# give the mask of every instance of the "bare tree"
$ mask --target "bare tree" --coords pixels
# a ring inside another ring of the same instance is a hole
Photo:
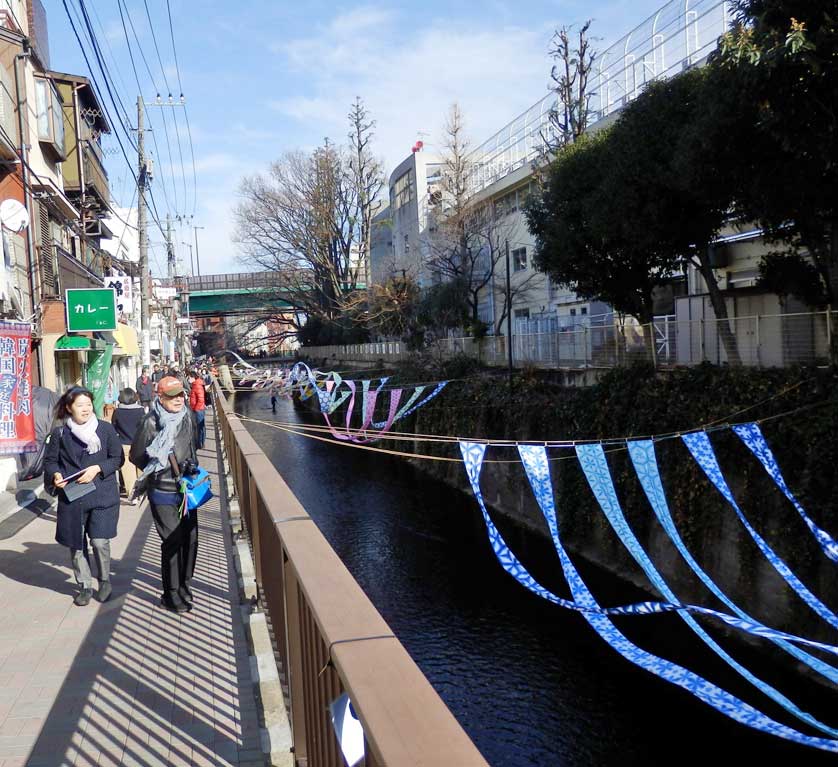
[[[349,147],[345,149],[333,145],[328,139],[312,153],[288,152],[272,164],[267,172],[244,178],[239,189],[240,200],[234,212],[241,261],[252,267],[277,273],[275,297],[285,306],[274,318],[290,324],[293,332],[297,331],[313,316],[324,322],[336,322],[345,315],[356,293],[367,280],[372,216],[383,184],[381,166],[370,152],[373,125],[361,101],[356,99],[349,117],[352,130]]]
[[[551,39],[549,54],[553,62],[550,75],[551,82],[550,90],[556,94],[556,106],[550,110],[548,129],[541,134],[542,148],[537,163],[541,168],[553,153],[580,137],[587,129],[591,113],[590,102],[594,92],[589,89],[589,81],[597,55],[591,44],[597,40],[587,35],[593,20],[589,20],[576,30],[571,26],[565,26],[555,31]]]
[[[469,177],[472,170],[463,116],[456,102],[450,109],[444,128],[441,181],[434,219],[433,233],[429,240],[429,249],[426,265],[439,280],[460,282],[466,298],[466,316],[473,331],[480,327],[479,310],[481,295],[491,288],[498,264],[505,255],[505,242],[509,238],[510,224],[503,215],[499,215],[491,201],[475,200],[469,193]]]
[[[365,284],[369,285],[371,277],[370,257],[372,228],[372,219],[381,206],[380,196],[385,182],[382,164],[371,152],[371,143],[374,133],[375,121],[370,118],[361,98],[357,96],[348,115],[350,123],[348,164],[356,192],[355,207],[355,218],[358,229],[357,243],[358,257]]]

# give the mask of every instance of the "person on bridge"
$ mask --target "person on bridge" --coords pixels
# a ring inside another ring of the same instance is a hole
[[[129,453],[130,461],[142,471],[138,484],[140,492],[147,492],[155,525],[161,540],[161,571],[163,587],[160,605],[173,612],[189,612],[192,608],[193,595],[191,587],[197,555],[198,541],[197,511],[186,511],[184,497],[180,491],[180,478],[198,464],[195,438],[197,430],[192,411],[186,406],[184,387],[179,379],[167,375],[158,384],[158,395],[150,411],[141,422]]]
[[[196,370],[190,370],[188,376],[188,380],[190,385],[189,402],[190,409],[194,412],[197,427],[196,438],[196,448],[203,449],[205,445],[206,430],[205,427],[205,412],[206,408],[205,397],[205,388],[203,380]]]
[[[86,537],[90,539],[98,566],[99,587],[96,597],[99,602],[106,602],[113,591],[110,582],[110,539],[116,536],[119,511],[119,486],[115,475],[124,460],[121,443],[113,426],[106,421],[97,419],[93,407],[93,394],[85,387],[73,386],[65,392],[56,405],[55,418],[64,422],[50,433],[44,457],[44,485],[49,491],[58,493],[56,541],[70,548],[73,572],[80,591],[73,597],[76,606],[87,606],[92,596],[92,575],[89,562]]]

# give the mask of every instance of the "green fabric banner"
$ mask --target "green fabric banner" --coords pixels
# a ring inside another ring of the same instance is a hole
[[[103,406],[105,401],[114,345],[109,343],[104,350],[92,351],[88,353],[87,386],[93,394],[93,400],[94,410],[98,418],[103,418]]]

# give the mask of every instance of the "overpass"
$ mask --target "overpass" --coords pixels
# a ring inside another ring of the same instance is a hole
[[[292,305],[282,294],[288,295],[297,289],[288,288],[289,279],[286,273],[277,271],[238,273],[189,276],[172,281],[162,281],[162,284],[172,283],[182,293],[186,287],[189,293],[189,312],[191,317],[205,317],[239,315],[243,314],[274,313],[292,309]],[[366,285],[362,283],[356,287],[363,289]]]

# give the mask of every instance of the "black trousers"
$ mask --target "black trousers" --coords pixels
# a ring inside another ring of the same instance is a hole
[[[151,503],[151,510],[157,531],[161,539],[161,572],[164,595],[173,598],[177,596],[178,589],[183,585],[189,586],[193,576],[197,557],[198,537],[197,510],[192,510],[184,514],[182,518],[178,516],[178,507],[173,505],[158,505]]]

